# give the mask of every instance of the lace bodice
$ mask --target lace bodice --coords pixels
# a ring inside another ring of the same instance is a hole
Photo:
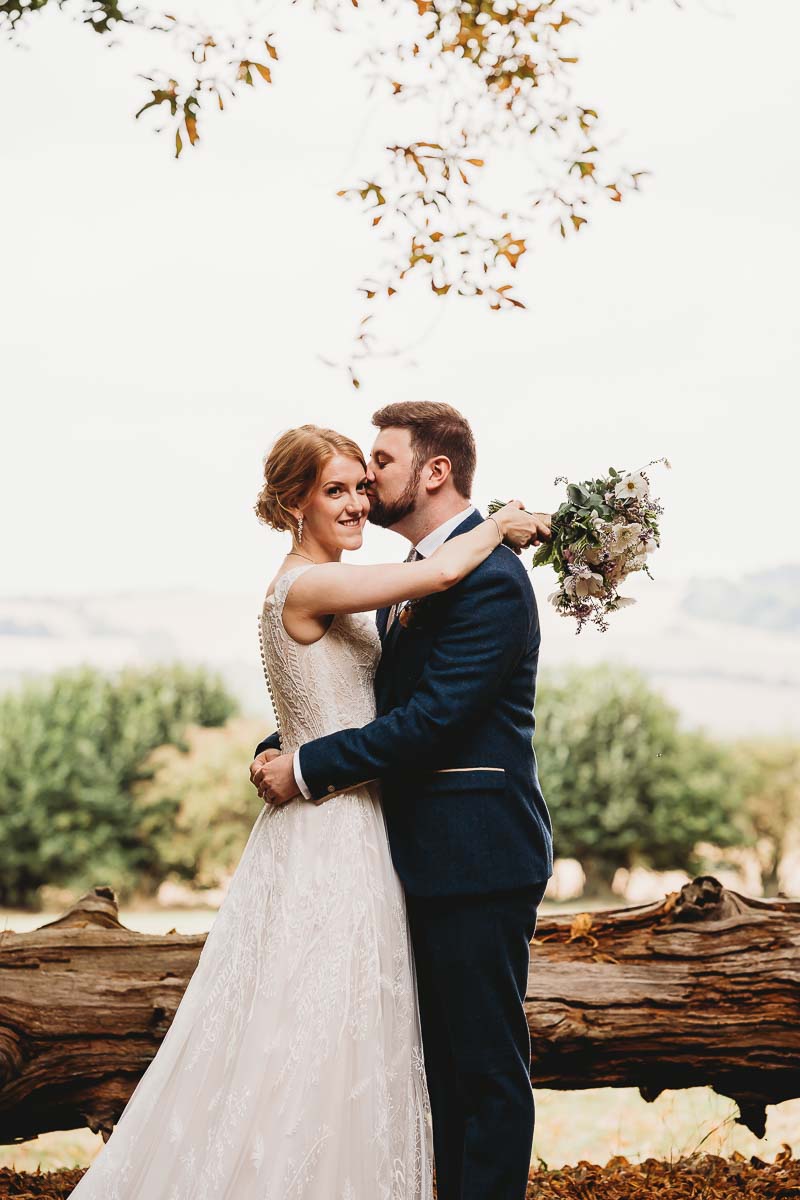
[[[293,569],[280,576],[272,593],[265,598],[259,622],[262,661],[284,751],[292,751],[305,742],[343,728],[363,725],[375,717],[374,676],[380,652],[380,642],[373,618],[365,614],[341,614],[336,616],[322,638],[307,646],[291,639],[284,626],[282,616],[287,594],[295,580],[313,565],[309,563]]]

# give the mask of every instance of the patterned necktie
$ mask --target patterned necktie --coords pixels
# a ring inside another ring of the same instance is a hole
[[[392,626],[397,616],[407,601],[394,602],[391,607],[387,621],[386,632],[388,633]],[[404,562],[413,562],[417,561],[423,557],[413,546]]]

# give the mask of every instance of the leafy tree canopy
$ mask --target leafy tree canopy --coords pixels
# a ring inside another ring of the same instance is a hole
[[[742,812],[742,785],[739,771],[729,751],[702,733],[681,729],[677,712],[636,671],[600,666],[589,669],[574,668],[544,679],[537,694],[537,726],[534,742],[542,788],[553,817],[557,855],[578,857],[590,877],[610,883],[616,868],[642,865],[658,869],[699,869],[694,849],[701,841],[724,847],[742,843],[750,828]]]
[[[223,724],[237,707],[219,680],[202,670],[178,665],[146,670],[127,670],[112,678],[90,668],[61,673],[0,697],[0,904],[32,904],[41,884],[87,887],[104,880],[124,891],[141,877],[158,870],[158,836],[171,824],[178,802],[168,798],[146,807],[136,800],[134,787],[153,773],[146,760],[155,747],[168,743],[183,747],[187,725],[215,726]]]

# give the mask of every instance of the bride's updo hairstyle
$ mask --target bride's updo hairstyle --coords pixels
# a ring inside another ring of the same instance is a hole
[[[306,424],[286,432],[279,436],[264,460],[264,484],[259,493],[254,509],[259,520],[279,531],[290,530],[294,536],[297,529],[297,521],[288,509],[302,507],[319,481],[324,466],[337,452],[358,461],[366,473],[366,463],[360,447],[351,439],[331,429]]]

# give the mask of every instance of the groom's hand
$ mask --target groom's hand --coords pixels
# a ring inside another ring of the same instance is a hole
[[[299,795],[295,778],[292,754],[279,754],[274,751],[264,751],[251,765],[251,780],[264,802],[273,805],[280,805]],[[259,765],[258,761],[268,754],[269,759]]]

